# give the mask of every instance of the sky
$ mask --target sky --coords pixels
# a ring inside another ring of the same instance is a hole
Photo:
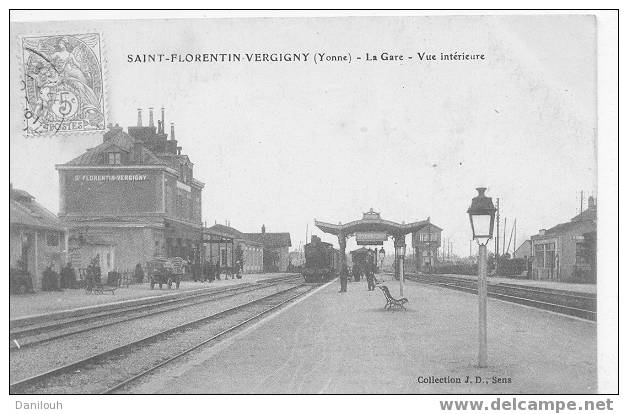
[[[411,222],[430,218],[453,244],[454,254],[468,255],[471,229],[466,211],[478,185],[488,187],[487,195],[500,200],[502,218],[508,217],[509,227],[517,219],[517,244],[542,229],[568,220],[580,211],[580,191],[586,196],[596,194],[596,48],[594,16],[454,16],[322,18],[271,18],[116,21],[85,21],[12,24],[11,99],[10,173],[13,186],[27,190],[53,212],[58,212],[58,175],[53,165],[66,162],[102,141],[102,134],[79,134],[24,138],[20,82],[22,74],[18,36],[55,33],[101,33],[108,121],[126,127],[136,125],[137,108],[154,108],[166,107],[166,123],[175,122],[177,139],[194,164],[194,178],[204,182],[203,218],[208,224],[228,222],[242,232],[256,232],[264,224],[269,232],[290,231],[294,249],[304,242],[306,229],[328,241],[334,240],[313,227],[314,219],[335,223],[353,221],[372,208],[388,220]],[[150,53],[221,53],[309,53],[309,62],[172,63],[150,64],[129,63],[126,55]],[[418,61],[418,52],[485,54],[485,61]],[[351,62],[311,62],[315,53],[351,57]],[[366,61],[366,54],[380,56],[384,52],[405,57],[403,61]]]

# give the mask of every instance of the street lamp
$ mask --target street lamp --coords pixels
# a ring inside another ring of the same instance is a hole
[[[478,191],[478,195],[472,199],[472,203],[467,212],[469,215],[473,234],[473,238],[477,241],[479,245],[484,245],[492,238],[496,208],[494,206],[491,198],[485,196],[486,188],[482,187],[475,189]]]
[[[494,206],[491,198],[485,196],[486,187],[477,187],[478,195],[472,199],[471,205],[467,211],[469,215],[473,236],[479,245],[478,280],[479,314],[479,344],[478,365],[482,368],[487,366],[487,262],[487,251],[486,244],[492,238],[494,221],[496,209]]]
[[[405,242],[405,238],[401,237],[396,238],[394,243],[395,251],[398,262],[399,275],[400,285],[400,295],[403,299],[404,295],[404,259],[406,247]]]

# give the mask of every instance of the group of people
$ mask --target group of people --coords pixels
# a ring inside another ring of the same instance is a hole
[[[202,282],[211,282],[215,280],[221,280],[221,273],[223,269],[222,269],[218,260],[215,264],[209,261],[203,264],[202,269]],[[226,273],[225,276],[225,281],[230,275],[232,280],[236,278],[241,279],[242,267],[239,261],[236,261],[233,269],[225,268]],[[198,274],[194,273],[194,281],[198,281],[197,275]]]
[[[369,261],[365,261],[367,262],[354,263],[351,269],[351,275],[355,282],[359,282],[364,275],[367,281],[367,289],[370,291],[374,290],[376,285],[378,282],[375,276],[377,269],[375,265]],[[341,288],[340,292],[346,292],[346,286],[349,273],[348,267],[345,265],[344,269],[342,269],[340,277],[341,281]]]
[[[191,277],[193,281],[210,282],[217,280],[221,280],[221,274],[225,274],[224,278],[226,281],[231,275],[231,279],[241,278],[242,271],[242,267],[239,261],[236,261],[233,269],[226,267],[221,267],[219,260],[214,263],[210,261],[203,263],[194,263],[177,257],[170,259],[168,265],[171,272],[178,274],[183,278],[187,275]],[[134,269],[134,278],[137,283],[141,283],[145,278],[145,270],[139,262]]]

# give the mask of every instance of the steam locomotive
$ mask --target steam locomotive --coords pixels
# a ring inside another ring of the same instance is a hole
[[[318,236],[313,235],[310,243],[306,244],[304,248],[305,259],[305,263],[303,267],[302,274],[306,282],[313,283],[323,283],[332,279],[338,275],[340,264],[340,252],[329,243],[323,242]]]

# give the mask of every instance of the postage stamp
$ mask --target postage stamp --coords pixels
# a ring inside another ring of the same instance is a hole
[[[21,38],[21,48],[23,63],[24,118],[25,124],[24,131],[29,135],[104,131],[106,122],[105,117],[104,89],[101,44],[101,39],[98,33],[55,35]]]

